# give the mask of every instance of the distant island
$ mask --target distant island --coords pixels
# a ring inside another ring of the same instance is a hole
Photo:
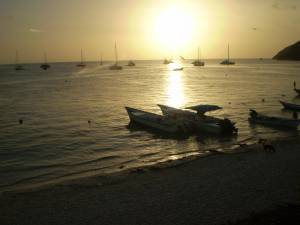
[[[280,60],[300,60],[300,41],[298,41],[298,42],[285,48],[277,53],[273,58],[273,59]]]

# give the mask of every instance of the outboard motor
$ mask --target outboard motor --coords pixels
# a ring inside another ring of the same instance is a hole
[[[222,130],[223,133],[231,134],[232,133],[237,133],[238,131],[238,129],[233,125],[235,124],[228,119],[226,117],[225,119],[220,122],[220,123]]]

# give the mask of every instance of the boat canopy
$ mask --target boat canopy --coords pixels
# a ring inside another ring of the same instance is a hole
[[[214,111],[217,110],[222,109],[222,107],[215,105],[210,105],[200,104],[202,105],[197,105],[189,107],[186,107],[186,109],[190,109],[199,112],[197,113],[201,113],[203,114],[210,111]]]

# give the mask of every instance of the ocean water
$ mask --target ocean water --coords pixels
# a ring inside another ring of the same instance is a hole
[[[41,70],[38,64],[25,65],[26,71],[15,71],[12,65],[0,65],[0,192],[11,189],[60,181],[98,174],[112,173],[130,168],[143,166],[196,154],[208,154],[207,149],[216,148],[227,152],[238,143],[253,143],[259,138],[268,138],[285,137],[297,135],[297,131],[278,130],[260,126],[250,126],[247,119],[249,108],[253,108],[260,112],[288,117],[292,116],[291,112],[282,110],[279,100],[300,103],[293,90],[293,81],[300,83],[300,63],[268,60],[236,60],[236,66],[219,66],[220,60],[206,60],[206,67],[193,67],[189,61],[183,62],[184,71],[172,71],[169,65],[163,65],[161,61],[136,61],[137,67],[126,67],[121,71],[112,71],[108,69],[109,63],[101,66],[91,62],[84,68],[77,68],[74,63],[56,63],[47,71]],[[173,139],[152,133],[139,127],[128,127],[129,120],[124,105],[159,113],[158,103],[178,107],[189,106],[202,103],[216,104],[224,108],[211,114],[218,116],[231,118],[239,129],[239,134],[235,137],[217,137],[200,134],[183,139]],[[19,119],[23,119],[23,124],[19,124]]]

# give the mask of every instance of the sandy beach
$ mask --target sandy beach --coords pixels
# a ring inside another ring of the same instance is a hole
[[[183,163],[173,163],[172,166],[161,165],[119,174],[111,177],[92,177],[67,182],[62,184],[43,187],[36,189],[14,192],[3,193],[0,199],[0,220],[2,225],[15,224],[49,225],[60,224],[86,224],[90,225],[97,224],[181,224],[225,224],[249,218],[254,214],[284,206],[300,203],[300,139],[297,137],[273,141],[272,145],[276,148],[276,152],[268,152],[259,144],[241,147],[239,153],[226,154],[216,153],[204,158],[193,159]]]

